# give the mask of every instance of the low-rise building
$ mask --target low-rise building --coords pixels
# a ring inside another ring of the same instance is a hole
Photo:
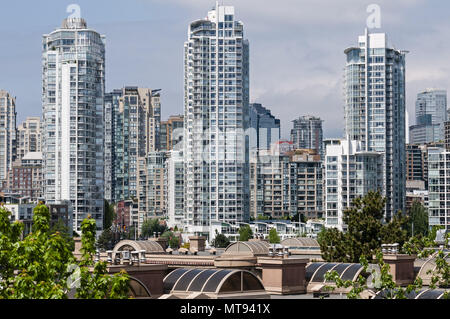
[[[37,205],[34,203],[17,203],[13,204],[6,204],[2,207],[11,212],[10,218],[11,222],[20,221],[24,226],[23,234],[24,236],[28,235],[31,231],[33,222],[33,210]]]
[[[124,232],[129,231],[132,226],[138,227],[140,232],[138,210],[138,204],[137,200],[127,200],[125,201],[121,201],[116,204],[115,209],[116,217],[113,223],[117,228]]]
[[[6,185],[6,190],[12,193],[19,194],[23,197],[27,197],[31,201],[37,201],[43,198],[43,186],[42,182],[43,178],[42,173],[42,152],[30,152],[21,158],[15,161],[11,169],[8,173],[8,177]]]

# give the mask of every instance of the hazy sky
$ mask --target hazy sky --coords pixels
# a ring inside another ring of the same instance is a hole
[[[346,48],[357,44],[358,35],[363,34],[368,15],[365,10],[369,4],[377,4],[381,7],[382,31],[388,34],[389,43],[396,48],[410,51],[407,57],[407,105],[411,124],[414,124],[414,105],[417,92],[429,87],[449,88],[450,54],[450,2],[443,0],[276,0],[225,0],[223,4],[235,6],[236,18],[244,22],[245,37],[250,41],[251,102],[258,102],[271,109],[273,114],[281,119],[283,136],[288,138],[293,118],[311,113],[324,119],[325,137],[341,137],[344,127],[342,82]],[[216,2],[211,0],[129,0],[125,1],[103,0],[46,0],[32,1],[3,1],[0,22],[0,87],[17,97],[18,124],[28,116],[41,116],[41,47],[42,35],[54,31],[68,15],[65,10],[70,3],[80,4],[82,17],[86,19],[89,27],[107,36],[107,64],[106,87],[107,91],[129,85],[163,89],[162,114],[164,120],[171,114],[183,114],[183,45],[187,37],[188,24],[194,20],[205,17]]]

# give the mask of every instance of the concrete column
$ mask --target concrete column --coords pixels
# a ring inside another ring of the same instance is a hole
[[[390,266],[390,272],[392,276],[395,283],[401,286],[406,286],[413,283],[415,278],[414,273],[414,262],[416,258],[416,255],[398,254],[383,254],[383,261]]]
[[[203,252],[205,251],[205,247],[206,237],[200,236],[191,236],[193,237],[189,237],[190,245],[190,251],[193,252]]]
[[[267,293],[274,294],[278,294],[282,295],[287,294],[299,294],[306,293],[306,288],[305,271],[306,265],[309,261],[308,259],[286,258],[281,258],[259,257],[258,262],[262,269],[262,280]]]

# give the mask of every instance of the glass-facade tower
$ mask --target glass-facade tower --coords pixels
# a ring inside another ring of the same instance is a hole
[[[359,37],[358,47],[348,48],[345,52],[347,59],[345,70],[345,82],[344,86],[345,96],[346,135],[352,140],[362,141],[362,151],[371,152],[384,152],[384,194],[387,198],[386,211],[386,218],[388,219],[399,210],[404,211],[406,190],[405,185],[405,164],[406,160],[405,153],[405,52],[387,47],[387,36],[383,33],[370,34],[366,29],[365,35]]]
[[[195,21],[189,25],[188,40],[184,45],[185,87],[184,149],[185,171],[185,216],[187,232],[209,236],[211,222],[215,221],[233,224],[249,220],[249,182],[248,139],[244,133],[248,127],[249,87],[249,44],[244,38],[243,23],[235,20],[233,7],[215,5],[217,7],[209,12],[207,18]]]
[[[139,158],[145,158],[151,152],[156,151],[159,138],[160,117],[161,111],[160,90],[127,86],[105,95],[105,183],[105,197],[108,201],[116,202],[139,197]]]
[[[0,181],[6,181],[8,173],[11,168],[13,163],[16,159],[17,153],[17,132],[16,121],[17,113],[15,107],[15,98],[7,92],[3,90],[0,90],[0,161]]]
[[[411,144],[423,144],[442,141],[445,139],[445,126],[444,124],[447,120],[447,90],[431,89],[427,89],[418,94],[416,102],[416,125],[410,127]]]
[[[104,184],[104,103],[105,81],[105,38],[95,31],[88,28],[85,20],[78,18],[70,18],[63,21],[62,27],[43,37],[42,70],[43,76],[42,102],[43,106],[43,163],[44,197],[49,204],[70,199],[73,210],[73,230],[80,232],[81,222],[90,215],[96,220],[98,231],[103,228]]]
[[[315,150],[323,159],[323,130],[322,126],[323,122],[320,118],[312,116],[303,116],[293,121],[293,128],[291,131],[291,139],[294,144],[294,148],[299,149],[311,149]]]

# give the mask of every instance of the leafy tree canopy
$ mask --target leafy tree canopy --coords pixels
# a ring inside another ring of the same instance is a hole
[[[170,248],[174,249],[178,249],[180,246],[180,240],[178,236],[174,236],[176,235],[171,231],[167,231],[160,237],[166,238],[168,239],[168,243]]]
[[[0,207],[0,288],[0,299],[67,299],[70,290],[75,289],[77,298],[126,298],[128,291],[128,275],[121,273],[114,276],[107,275],[106,263],[99,262],[94,265],[93,258],[95,251],[95,238],[96,224],[94,219],[88,219],[82,222],[82,258],[80,262],[75,259],[70,244],[59,231],[50,232],[50,214],[47,206],[40,204],[34,210],[32,233],[21,240],[23,226],[20,222],[11,223],[9,218],[10,214],[4,207]]]
[[[407,230],[408,232],[408,236],[412,236],[417,235],[427,236],[429,232],[429,219],[427,209],[418,201],[414,201],[410,210],[409,214],[410,218],[408,224]]]
[[[318,238],[324,260],[330,261],[358,263],[361,256],[366,256],[366,258],[370,258],[374,255],[376,250],[380,248],[382,243],[397,243],[401,246],[407,239],[406,225],[408,220],[400,212],[387,224],[382,223],[386,201],[379,192],[369,192],[365,197],[354,199],[350,208],[344,211],[343,221],[347,226],[347,231],[343,233],[336,229],[323,229]]]
[[[116,214],[114,210],[114,205],[109,203],[107,200],[104,200],[104,206],[103,225],[103,229],[108,229],[112,226],[113,222],[116,217]]]
[[[226,248],[230,245],[230,241],[228,237],[227,238],[224,234],[218,233],[216,230],[216,236],[211,243],[213,247],[218,248]]]
[[[141,229],[141,236],[145,238],[149,238],[154,236],[154,233],[158,233],[162,234],[167,230],[167,226],[163,225],[160,224],[160,220],[158,219],[148,219],[143,222]]]
[[[269,242],[272,244],[279,244],[280,242],[280,238],[275,228],[272,228],[269,233]]]
[[[105,250],[110,250],[112,249],[114,244],[113,241],[113,234],[111,230],[109,229],[105,229],[101,234],[97,240],[97,242],[96,244],[98,248]]]
[[[249,225],[244,225],[240,227],[239,232],[239,241],[248,241],[248,240],[253,238],[253,234],[252,230]]]

